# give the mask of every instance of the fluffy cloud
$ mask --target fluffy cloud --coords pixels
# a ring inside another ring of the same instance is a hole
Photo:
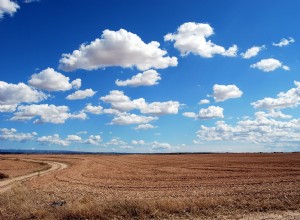
[[[161,80],[160,74],[157,71],[153,70],[148,70],[141,73],[139,73],[131,78],[124,81],[117,79],[115,83],[119,86],[129,86],[133,87],[144,86],[150,86],[157,85],[159,80]]]
[[[154,126],[151,124],[141,124],[137,126],[133,129],[138,130],[144,130],[153,129],[157,127],[155,126]]]
[[[8,0],[0,0],[0,19],[5,15],[3,14],[8,14],[12,16],[20,7],[18,4],[12,1]]]
[[[257,55],[258,55],[258,54],[261,50],[265,48],[265,45],[261,46],[254,46],[248,49],[245,53],[243,53],[239,54],[243,57],[241,58],[248,59],[249,59]]]
[[[172,148],[170,144],[168,143],[162,143],[155,141],[150,143],[151,149],[151,150],[156,151],[160,151],[171,150]]]
[[[277,96],[277,98],[273,98],[267,97],[261,100],[251,103],[252,106],[254,106],[254,108],[262,109],[266,109],[270,110],[275,109],[281,109],[295,107],[299,105],[300,103],[300,82],[294,81],[294,83],[296,87],[291,89],[286,92],[280,92]]]
[[[98,115],[99,114],[104,113],[102,112],[103,108],[102,106],[92,106],[90,103],[86,105],[84,109],[84,112],[88,112],[89,113]]]
[[[76,91],[73,93],[67,96],[66,99],[71,100],[86,99],[86,98],[94,96],[97,93],[91,89],[87,89],[85,90],[80,90]]]
[[[250,143],[259,144],[270,144],[272,145],[282,143],[300,142],[300,119],[292,119],[288,121],[283,121],[272,118],[271,114],[259,112],[260,113],[256,114],[254,119],[250,119],[238,121],[236,125],[231,125],[227,124],[223,121],[216,122],[215,126],[211,127],[207,127],[202,125],[200,130],[196,133],[200,141],[230,141]]]
[[[243,92],[235,85],[221,85],[215,84],[213,87],[213,95],[212,95],[215,101],[218,102],[224,101],[228,99],[234,98],[238,98],[242,96]]]
[[[282,38],[279,43],[273,43],[273,46],[284,47],[282,46],[287,46],[291,43],[293,43],[296,41],[291,37],[289,37],[289,39]]]
[[[120,137],[115,137],[113,138],[109,141],[104,144],[104,146],[116,146],[127,145],[127,143],[119,138]]]
[[[33,89],[25,84],[24,83],[14,84],[10,84],[3,81],[0,81],[0,103],[1,109],[11,109],[16,105],[22,103],[36,103],[46,99],[48,96],[43,93]]]
[[[102,139],[100,135],[90,135],[88,139],[86,139],[83,143],[87,144],[96,145],[96,146],[100,145],[100,144],[102,141]]]
[[[131,144],[132,143],[134,145],[144,145],[145,143],[145,141],[143,140],[132,140]]]
[[[70,141],[61,139],[59,135],[57,134],[53,134],[55,135],[44,136],[37,138],[37,142],[38,142],[44,145],[55,145],[68,146],[70,145]]]
[[[11,129],[3,128],[1,129],[0,130],[1,134],[0,135],[0,140],[10,141],[21,142],[29,141],[34,140],[34,139],[37,134],[36,132],[26,133],[18,133],[16,129],[12,128]]]
[[[201,108],[198,114],[197,114],[193,112],[185,112],[184,111],[183,116],[191,118],[200,119],[207,119],[220,118],[224,118],[223,111],[224,109],[218,106],[210,106],[207,108]]]
[[[53,68],[47,68],[39,73],[33,74],[28,82],[29,85],[38,89],[52,91],[66,91],[72,89],[74,86],[77,90],[81,85],[81,79],[77,79],[70,83],[69,81],[70,79],[71,78],[67,77],[60,73],[55,71]]]
[[[202,23],[188,22],[183,24],[178,28],[176,33],[170,33],[164,36],[164,41],[175,41],[174,47],[179,50],[182,56],[185,56],[191,53],[207,58],[210,58],[217,54],[225,56],[232,56],[230,57],[236,56],[237,51],[237,47],[238,46],[234,45],[227,50],[224,49],[224,47],[214,44],[211,40],[207,40],[207,38],[214,34],[213,28],[208,24]]]
[[[66,106],[59,106],[44,104],[40,104],[42,105],[37,105],[19,106],[11,119],[11,120],[16,121],[25,121],[30,120],[37,117],[38,119],[35,120],[34,123],[50,123],[59,124],[63,123],[68,119],[76,118],[79,119],[86,119],[86,115],[84,113],[74,114],[69,113],[69,108]]]
[[[201,105],[205,104],[209,104],[211,102],[207,99],[202,99],[204,100],[200,100],[198,104]]]
[[[80,136],[76,135],[68,135],[66,139],[67,141],[76,142],[82,142],[82,138]]]
[[[125,125],[138,124],[145,124],[151,121],[159,119],[157,117],[147,116],[132,114],[122,114],[124,115],[117,116],[112,120],[111,124]]]
[[[252,68],[256,68],[265,72],[270,72],[276,70],[277,68],[281,68],[287,71],[287,70],[291,69],[289,67],[282,64],[279,60],[271,58],[267,59],[263,59],[260,61],[256,63],[251,65],[250,67]]]
[[[153,41],[147,44],[143,42],[139,36],[123,29],[118,31],[104,30],[101,38],[97,38],[89,44],[82,44],[78,50],[74,50],[72,54],[63,54],[63,56],[60,60],[60,68],[66,71],[72,71],[76,69],[94,70],[96,69],[113,66],[120,66],[124,68],[136,67],[141,70],[146,70],[151,68],[162,69],[172,66],[177,66],[177,58],[166,56],[167,52],[159,48],[160,44],[155,41]]]
[[[14,112],[16,110],[17,106],[16,104],[10,105],[1,105],[0,103],[0,112]]]
[[[180,103],[176,101],[158,102],[148,103],[142,98],[131,100],[128,96],[124,95],[124,91],[114,90],[109,92],[111,93],[110,94],[100,98],[103,101],[111,104],[112,108],[115,109],[122,111],[129,111],[134,109],[138,109],[141,113],[148,114],[158,115],[171,114],[177,114],[180,106]]]

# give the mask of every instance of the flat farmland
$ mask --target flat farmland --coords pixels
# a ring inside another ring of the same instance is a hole
[[[67,164],[67,169],[58,170],[42,176],[37,176],[15,184],[12,189],[2,193],[0,200],[0,219],[26,219],[30,218],[43,219],[172,219],[211,219],[260,219],[276,219],[280,218],[291,219],[300,219],[300,153],[273,154],[187,154],[131,155],[12,155],[20,160],[25,159],[30,159],[42,161],[54,161]]]

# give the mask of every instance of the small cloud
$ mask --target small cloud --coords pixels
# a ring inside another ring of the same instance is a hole
[[[288,46],[290,44],[295,42],[295,40],[291,37],[289,37],[289,39],[282,38],[279,43],[274,43],[271,45],[275,46],[280,47]]]
[[[282,64],[279,60],[271,58],[267,59],[263,59],[260,61],[256,63],[251,65],[250,67],[252,68],[256,68],[263,71],[264,72],[270,72],[275,70],[279,68],[281,68],[287,71],[291,69],[289,67]]]
[[[243,93],[236,85],[221,85],[215,84],[213,87],[213,95],[212,95],[216,102],[219,102],[224,101],[228,99],[237,98],[241,97]]]
[[[243,53],[239,54],[243,57],[241,58],[248,59],[249,59],[258,55],[259,52],[263,49],[265,49],[265,45],[261,46],[254,46],[248,49],[245,53]]]

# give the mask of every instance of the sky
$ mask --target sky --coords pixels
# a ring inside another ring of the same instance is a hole
[[[71,1],[63,0],[0,0],[0,149],[70,150],[74,151],[146,153],[175,152],[291,152],[300,150],[300,85],[299,48],[300,30],[298,26],[300,2],[295,0],[255,0],[250,1],[228,0],[224,1],[214,0],[150,0],[92,0],[88,1],[78,0]]]

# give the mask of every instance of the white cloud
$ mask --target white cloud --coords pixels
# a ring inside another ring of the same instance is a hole
[[[208,108],[204,109],[200,109],[198,116],[199,119],[205,119],[220,118],[224,118],[223,112],[223,108],[222,108],[218,106],[209,106]]]
[[[239,54],[243,57],[241,58],[248,59],[249,59],[253,57],[257,56],[260,51],[265,48],[265,45],[261,46],[254,46],[248,49],[246,49],[248,50],[244,53]]]
[[[77,79],[70,83],[69,81],[70,79],[71,78],[67,77],[60,73],[55,71],[53,68],[47,68],[39,73],[33,74],[28,82],[29,85],[38,89],[52,91],[65,91],[69,90],[73,87],[77,89],[81,86],[81,79]]]
[[[168,143],[162,143],[155,141],[150,143],[151,149],[151,150],[156,151],[160,151],[171,150],[172,148],[172,146]]]
[[[251,105],[258,109],[266,109],[270,110],[275,109],[279,109],[290,108],[298,106],[300,103],[300,82],[294,81],[294,83],[296,87],[291,89],[286,92],[281,92],[277,94],[277,98],[273,98],[267,97],[261,100],[251,103]]]
[[[16,110],[17,106],[16,104],[10,105],[1,105],[0,103],[0,112],[14,112]]]
[[[109,141],[104,144],[104,146],[116,146],[127,145],[127,143],[119,138],[120,137],[115,137],[113,138]]]
[[[176,101],[168,101],[166,102],[155,102],[147,104],[147,105],[140,108],[141,113],[148,114],[158,115],[171,114],[177,114],[180,106],[180,103]]]
[[[100,135],[90,135],[88,139],[84,140],[83,143],[87,144],[96,145],[96,146],[100,145],[100,144],[102,141],[102,139]]]
[[[132,143],[134,145],[144,145],[145,143],[145,141],[143,140],[132,140],[131,144]]]
[[[0,140],[9,141],[22,142],[34,140],[37,134],[36,132],[26,133],[18,133],[16,129],[12,128],[11,129],[3,128],[1,129],[0,130],[1,134],[0,135]]]
[[[46,99],[48,96],[43,93],[33,89],[25,84],[24,83],[12,84],[7,83],[3,81],[0,81],[0,105],[2,109],[6,108],[10,109],[11,108],[6,105],[14,105],[22,103],[36,103]],[[7,106],[2,106],[5,105]]]
[[[289,37],[289,39],[282,38],[279,43],[273,43],[273,46],[283,47],[284,46],[288,46],[290,44],[295,42],[295,40],[291,37]]]
[[[73,93],[67,96],[66,99],[71,100],[73,100],[86,99],[86,98],[94,96],[97,93],[91,89],[87,89],[85,90],[80,90],[76,91]]]
[[[138,130],[144,130],[153,129],[157,127],[155,126],[154,126],[151,124],[141,124],[137,126],[133,129]]]
[[[59,106],[44,104],[40,104],[42,105],[35,105],[19,106],[11,119],[11,120],[16,121],[25,121],[30,120],[37,117],[37,119],[33,122],[36,123],[50,123],[59,124],[63,123],[68,119],[74,118],[81,119],[86,119],[86,115],[84,113],[74,114],[69,113],[69,108],[66,106]]]
[[[281,111],[270,110],[268,113],[261,111],[255,113],[256,118],[257,117],[261,117],[259,118],[264,117],[278,118],[283,119],[289,119],[293,117],[290,115],[283,114]]]
[[[0,0],[0,19],[5,15],[3,14],[8,14],[12,16],[20,7],[16,2],[8,0]]]
[[[125,125],[136,124],[145,124],[151,121],[159,119],[157,117],[147,116],[132,114],[123,114],[125,115],[117,116],[112,120],[111,124]]]
[[[260,112],[256,114],[253,120],[249,119],[240,121],[239,120],[235,126],[227,124],[223,121],[216,122],[215,126],[211,127],[207,127],[202,125],[200,130],[196,133],[200,141],[229,141],[249,143],[269,145],[275,146],[273,144],[291,143],[300,141],[300,119],[293,119],[286,121],[276,120],[267,113],[264,114]]]
[[[37,142],[38,142],[44,145],[55,145],[68,146],[70,145],[70,141],[61,139],[59,135],[57,134],[53,134],[55,135],[44,136],[37,138]]]
[[[71,84],[74,89],[79,89],[81,86],[81,79],[77,78],[77,79],[72,81]]]
[[[139,36],[123,29],[118,31],[104,30],[101,38],[97,38],[89,44],[82,44],[78,50],[74,50],[72,54],[63,54],[63,56],[60,60],[60,68],[66,71],[72,71],[76,69],[94,70],[96,69],[113,66],[119,66],[125,68],[130,68],[135,66],[140,70],[146,70],[151,68],[162,69],[172,66],[177,66],[177,58],[166,56],[167,52],[159,48],[160,44],[155,41],[153,41],[147,44],[143,42]]]
[[[220,118],[224,118],[223,111],[224,109],[218,106],[210,106],[207,108],[201,108],[198,114],[197,114],[193,112],[185,112],[184,111],[183,116],[196,119],[207,119]]]
[[[158,115],[171,114],[177,114],[180,106],[180,103],[176,101],[158,102],[148,103],[142,98],[131,100],[128,96],[124,95],[124,91],[114,90],[109,92],[111,93],[110,94],[100,98],[103,101],[111,104],[111,107],[120,111],[129,111],[134,109],[138,109],[141,113],[148,114]]]
[[[40,2],[42,0],[24,0],[23,2],[26,4],[28,4],[36,2]]]
[[[251,65],[250,67],[252,68],[256,68],[265,72],[270,72],[276,70],[277,68],[281,68],[287,71],[291,69],[289,67],[282,64],[279,60],[271,58],[267,59],[263,59],[260,61],[256,63]]]
[[[102,113],[103,107],[101,106],[92,106],[90,103],[86,105],[84,109],[84,111],[89,113],[99,115],[97,114],[102,114],[103,112]]]
[[[207,58],[210,58],[217,54],[225,56],[236,56],[237,51],[237,47],[238,46],[234,45],[227,50],[224,49],[224,47],[214,44],[211,40],[207,40],[207,38],[214,34],[213,28],[208,24],[202,23],[188,22],[181,25],[174,34],[170,33],[164,36],[164,41],[175,41],[174,47],[179,50],[182,56],[185,56],[191,53]]]
[[[117,79],[115,83],[119,86],[130,86],[134,87],[143,86],[150,86],[157,85],[159,80],[161,80],[160,74],[155,70],[148,70],[141,73],[139,73],[131,78],[124,81]]]
[[[234,98],[238,98],[242,96],[243,92],[235,85],[221,85],[215,84],[213,87],[213,95],[212,95],[215,101],[218,102],[224,101],[228,99]]]
[[[80,136],[76,135],[68,135],[66,139],[67,141],[76,142],[82,142],[82,138]]]
[[[201,105],[205,104],[209,104],[211,102],[207,99],[204,99],[200,100],[198,104]]]

